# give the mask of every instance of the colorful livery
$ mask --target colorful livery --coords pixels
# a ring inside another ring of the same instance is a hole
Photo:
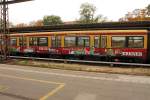
[[[19,55],[38,56],[51,57],[56,58],[77,59],[91,60],[106,61],[127,62],[132,62],[145,63],[149,61],[150,43],[150,36],[149,29],[144,27],[137,28],[138,25],[133,26],[132,27],[132,23],[129,23],[130,26],[126,27],[128,26],[121,27],[113,26],[113,28],[105,28],[101,27],[97,28],[98,26],[95,29],[94,27],[85,29],[70,29],[62,30],[62,27],[60,31],[48,30],[44,31],[44,29],[35,31],[31,30],[32,31],[25,31],[25,28],[22,32],[21,30],[17,31],[12,31],[10,36],[11,52],[12,55]],[[111,23],[112,26],[115,23]],[[103,24],[100,25],[103,26]]]

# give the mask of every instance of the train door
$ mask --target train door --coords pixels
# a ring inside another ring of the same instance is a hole
[[[100,38],[100,46],[101,50],[100,48],[100,53],[102,56],[106,56],[107,54],[107,36],[105,35],[101,35]]]
[[[93,51],[94,55],[97,55],[99,57],[95,58],[99,60],[105,61],[107,54],[107,44],[108,38],[107,40],[107,35],[95,35],[94,38],[94,53]]]
[[[17,52],[17,47],[18,49],[17,44],[17,37],[11,37],[10,40],[10,52],[13,52],[11,53],[16,52]]]
[[[103,35],[98,35],[100,36],[94,36],[94,47],[97,48],[102,48],[106,49],[107,47],[107,36]]]
[[[37,39],[38,45],[37,52],[39,53],[43,53],[44,54],[48,53],[48,37],[38,37]]]
[[[26,46],[26,39],[23,35],[19,37],[19,42],[20,52],[23,53]]]
[[[105,53],[106,50],[105,50],[107,46],[107,36],[105,35],[96,35],[98,36],[94,36],[94,49],[95,47],[94,51],[96,54],[100,54],[101,56],[106,54]]]
[[[29,37],[29,43],[30,53],[36,53],[38,49],[38,37]]]
[[[60,48],[61,46],[61,36],[51,36],[51,47],[54,48]]]

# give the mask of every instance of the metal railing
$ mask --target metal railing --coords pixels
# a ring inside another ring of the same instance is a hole
[[[113,62],[99,61],[95,61],[81,60],[76,60],[64,59],[60,59],[46,58],[33,57],[29,57],[15,56],[10,56],[10,58],[17,59],[28,59],[35,60],[50,61],[57,61],[65,63],[76,63],[91,64],[98,64],[98,65],[102,64],[112,66],[117,65],[126,66],[137,67],[135,66],[144,67],[150,67],[150,64],[146,64],[136,63],[131,63],[117,62]]]

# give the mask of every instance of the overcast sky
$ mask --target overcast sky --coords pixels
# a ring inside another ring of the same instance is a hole
[[[150,4],[150,0],[33,0],[35,1],[26,2],[18,4],[14,4],[9,6],[9,16],[10,22],[12,22],[16,24],[19,23],[28,23],[31,21],[35,21],[39,19],[41,19],[46,15],[57,15],[61,17],[63,21],[71,21],[79,18],[79,12],[80,6],[81,4],[86,2],[94,4],[97,8],[97,14],[101,14],[107,17],[108,19],[116,21],[121,17],[122,17],[129,11],[131,11],[138,8],[143,8]]]

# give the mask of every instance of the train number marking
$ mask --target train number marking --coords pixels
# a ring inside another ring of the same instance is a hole
[[[142,56],[143,55],[142,52],[122,52],[122,55],[125,56]]]

